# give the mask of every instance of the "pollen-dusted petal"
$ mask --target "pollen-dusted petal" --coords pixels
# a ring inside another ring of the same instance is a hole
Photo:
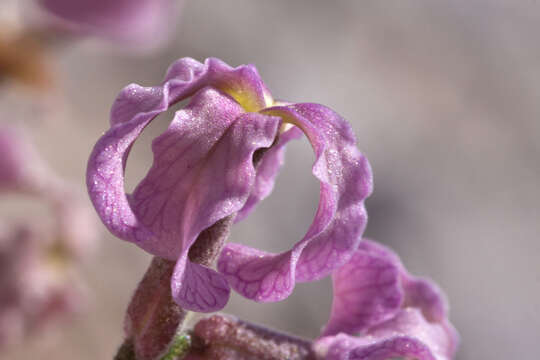
[[[325,138],[324,149],[324,156],[318,156],[312,172],[321,182],[321,195],[325,190],[330,194],[326,197],[321,196],[319,209],[329,207],[324,203],[332,200],[335,205],[335,215],[322,232],[311,239],[304,249],[298,262],[296,278],[299,281],[310,281],[322,278],[338,267],[344,264],[352,256],[358,245],[367,222],[367,215],[364,205],[364,200],[372,193],[373,181],[371,168],[367,159],[358,149],[353,131],[348,122],[332,110],[324,106],[315,104],[299,104],[291,106],[296,114],[295,119],[306,126],[302,128],[315,148],[314,143],[318,138],[309,134],[307,125],[308,121]],[[314,223],[319,219],[315,218]]]
[[[177,259],[181,251],[187,249],[191,244],[183,240],[193,241],[198,233],[243,205],[246,189],[251,185],[249,178],[243,183],[244,179],[235,180],[235,170],[241,173],[243,164],[234,164],[241,156],[249,157],[249,148],[241,155],[231,151],[230,146],[242,147],[243,134],[234,134],[236,120],[242,113],[240,106],[228,97],[209,87],[195,95],[187,107],[177,112],[167,131],[153,141],[154,163],[146,176],[138,185],[130,198],[130,204],[140,223],[150,230],[159,242],[143,247],[148,251],[158,256],[172,260]]]
[[[211,61],[207,61],[204,66],[191,59],[182,59],[169,72],[168,79],[162,87],[144,88],[132,84],[123,90],[116,101],[111,112],[111,129],[98,141],[89,160],[87,174],[87,183],[90,196],[101,219],[112,233],[125,240],[137,243],[151,253],[169,259],[176,259],[184,242],[177,238],[173,240],[174,232],[198,233],[187,225],[195,213],[204,217],[205,208],[194,202],[205,199],[209,202],[218,201],[215,206],[223,211],[224,216],[239,210],[245,201],[252,185],[254,169],[251,163],[252,152],[259,148],[270,146],[276,134],[279,119],[259,114],[246,115],[234,126],[226,130],[244,110],[233,99],[215,90],[207,89],[204,93],[205,98],[192,103],[189,108],[179,111],[169,130],[156,140],[153,147],[156,154],[156,162],[145,179],[138,187],[129,202],[124,190],[124,169],[129,149],[146,125],[157,115],[167,109],[170,104],[192,94],[205,83],[209,82],[207,74]],[[191,184],[213,190],[208,198],[195,192],[187,197]],[[199,172],[211,158],[216,167],[207,171],[208,180],[204,182]],[[183,208],[182,202],[188,200],[195,207],[189,210]],[[180,225],[179,210],[188,215]],[[192,112],[197,111],[197,116],[190,118]],[[216,212],[214,220],[219,219]],[[208,226],[212,224],[207,217]],[[170,95],[173,90],[176,96]],[[208,70],[202,71],[201,66]]]
[[[216,58],[208,58],[205,62],[203,67],[195,68],[191,63],[189,68],[194,70],[195,77],[200,74],[199,87],[211,86],[226,93],[232,97],[248,112],[255,112],[271,105],[272,99],[270,93],[261,78],[256,68],[252,65],[244,65],[234,68]],[[192,61],[192,59],[184,58],[169,66],[165,80],[171,84],[171,98],[176,98],[178,91],[181,95],[184,90],[182,82],[179,83],[179,89],[176,88],[176,80],[179,76],[183,79],[185,75],[186,61]]]
[[[371,326],[378,324],[391,318],[397,314],[403,302],[404,292],[401,282],[401,273],[400,264],[395,262],[389,254],[379,254],[371,245],[370,240],[364,240],[348,263],[336,270],[332,275],[334,296],[330,318],[323,332],[323,336],[344,332],[351,334],[364,331]]]
[[[325,360],[383,360],[395,358],[402,358],[422,360],[450,360],[454,354],[452,345],[454,341],[451,334],[447,331],[443,325],[426,321],[418,309],[403,309],[393,318],[371,329],[366,333],[357,337],[344,334],[322,338],[315,344],[316,352],[321,353],[326,353]]]
[[[152,262],[132,297],[125,316],[124,327],[126,338],[131,340],[137,359],[144,360],[155,359],[167,349],[175,336],[179,325],[183,321],[186,314],[172,299],[170,289],[170,281],[175,263],[154,256]]]
[[[181,58],[169,67],[164,83],[160,86],[144,87],[134,84],[129,85],[122,90],[113,104],[110,115],[111,128],[98,140],[88,161],[87,174],[87,186],[90,197],[99,215],[107,228],[116,236],[127,241],[138,242],[142,239],[153,239],[152,234],[139,223],[129,204],[124,188],[124,171],[128,155],[132,145],[144,129],[156,116],[165,111],[172,105],[192,95],[203,87],[210,85],[220,86],[225,83],[249,83],[258,102],[264,102],[264,86],[253,67],[247,66],[231,68],[217,59],[207,59],[204,64],[190,58]],[[246,79],[233,79],[245,75]]]
[[[276,178],[280,169],[284,162],[285,146],[290,140],[299,138],[302,133],[296,126],[279,135],[277,143],[267,150],[265,152],[257,166],[257,173],[255,183],[248,199],[245,205],[238,213],[235,219],[235,222],[240,221],[247,217],[258,203],[269,195],[273,189]]]
[[[41,7],[54,17],[56,21],[53,25],[60,26],[64,29],[79,33],[103,36],[136,44],[153,43],[165,39],[172,24],[179,15],[175,0],[111,0],[37,0]]]
[[[218,270],[226,277],[228,282],[231,287],[244,296],[253,300],[262,302],[279,301],[285,298],[292,292],[294,285],[294,280],[291,275],[291,251],[280,254],[272,254],[239,244],[233,243],[228,243],[222,252],[218,261]]]
[[[136,188],[130,200],[131,205],[139,221],[159,239],[159,243],[149,243],[145,250],[165,258],[177,259],[180,253],[187,251],[199,233],[219,220],[239,210],[247,199],[255,178],[255,172],[252,162],[253,152],[259,148],[270,146],[276,134],[279,118],[253,113],[244,113],[240,107],[234,100],[214,89],[205,88],[196,95],[185,109],[178,111],[168,130],[153,141],[154,163],[147,175]]]
[[[266,109],[263,113],[282,117],[284,121],[294,124],[306,134],[315,152],[316,159],[312,173],[321,181],[319,205],[314,219],[304,238],[289,251],[279,254],[271,254],[236,244],[227,244],[218,262],[218,268],[227,278],[232,287],[246,297],[259,301],[277,301],[286,298],[292,291],[295,281],[309,281],[319,279],[347,261],[357,248],[367,219],[363,201],[371,193],[372,185],[371,170],[366,158],[357,150],[354,135],[348,123],[333,111],[321,105],[313,104],[298,104]]]
[[[110,115],[111,126],[125,122],[142,122],[149,121],[172,105],[186,98],[191,96],[203,87],[210,86],[222,91],[233,97],[247,111],[256,111],[266,106],[266,102],[269,96],[269,92],[259,75],[255,67],[251,65],[243,65],[233,68],[218,59],[212,58],[207,59],[204,64],[188,57],[177,60],[169,67],[162,85],[151,87],[145,87],[135,84],[131,84],[125,87],[120,93],[113,104]]]

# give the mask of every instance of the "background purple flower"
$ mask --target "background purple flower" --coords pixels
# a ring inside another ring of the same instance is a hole
[[[84,35],[94,35],[128,43],[134,45],[143,45],[149,47],[155,47],[168,37],[180,17],[179,5],[182,0],[140,0],[136,1],[128,0],[36,0],[37,4],[49,15],[51,25],[57,28]]]
[[[96,245],[97,234],[95,218],[84,198],[67,183],[61,179],[47,167],[26,135],[19,127],[5,125],[0,128],[0,196],[5,199],[8,195],[31,198],[33,204],[43,202],[49,209],[41,216],[30,212],[12,223],[2,222],[0,230],[0,347],[19,342],[27,336],[36,334],[58,320],[81,310],[85,304],[85,284],[78,274],[78,263],[90,258]]]

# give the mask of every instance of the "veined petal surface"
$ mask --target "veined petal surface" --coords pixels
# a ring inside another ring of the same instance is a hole
[[[418,309],[409,308],[402,310],[393,318],[371,329],[365,334],[358,336],[353,336],[342,333],[336,336],[319,339],[315,345],[316,350],[326,352],[325,360],[385,360],[398,358],[424,360],[449,360],[453,358],[454,352],[454,339],[444,326],[438,323],[431,323],[426,320]]]
[[[227,278],[232,287],[246,297],[262,302],[283,300],[291,293],[296,281],[311,281],[324,277],[351,257],[358,245],[367,220],[363,201],[371,193],[372,185],[371,169],[367,160],[359,151],[350,125],[336,113],[322,105],[314,104],[297,104],[264,109],[262,113],[281,117],[284,122],[293,124],[302,130],[310,142],[315,152],[316,160],[313,166],[313,174],[321,181],[319,205],[314,219],[305,236],[289,251],[278,254],[272,254],[234,243],[227,244],[218,262],[218,268]]]
[[[280,122],[280,118],[254,113],[245,113],[240,105],[231,97],[215,89],[207,87],[197,92],[188,106],[177,112],[167,131],[153,141],[154,164],[129,198],[123,194],[123,174],[119,172],[129,146],[123,139],[117,139],[117,147],[122,146],[125,153],[117,152],[110,156],[106,148],[95,157],[97,171],[92,176],[95,182],[88,182],[95,195],[103,194],[103,198],[93,196],[94,204],[102,218],[110,228],[120,233],[124,239],[135,243],[150,253],[163,258],[177,261],[171,284],[175,300],[184,308],[197,311],[214,311],[223,307],[228,299],[229,289],[221,275],[204,266],[190,263],[187,257],[189,249],[201,232],[219,220],[233,214],[242,208],[248,198],[255,179],[255,171],[252,160],[253,154],[259,148],[269,147],[275,139]],[[115,165],[115,170],[107,172],[104,165],[108,161]],[[126,127],[130,121],[116,124],[113,129]],[[118,200],[124,196],[124,207],[119,207]]]
[[[448,306],[443,292],[432,281],[409,274],[396,254],[388,248],[365,238],[350,261],[333,273],[334,298],[330,318],[322,333],[323,337],[317,341],[316,348],[328,354],[326,358],[330,360],[375,359],[389,359],[397,357],[412,358],[422,360],[448,360],[452,358],[456,350],[459,339],[456,331],[448,320]]]
[[[232,88],[242,82],[251,84],[252,93],[247,91],[253,102],[263,104],[265,87],[251,65],[232,68],[217,59],[209,59],[203,64],[191,58],[182,58],[169,67],[164,83],[160,86],[146,87],[132,84],[123,89],[115,101],[111,110],[111,128],[98,140],[88,162],[87,175],[87,184],[90,197],[100,217],[111,233],[124,240],[139,243],[146,243],[146,247],[150,247],[150,242],[161,242],[139,220],[133,210],[124,189],[124,171],[128,155],[132,145],[147,125],[158,115],[177,102],[193,95],[205,86],[225,87]],[[155,255],[164,255],[169,259],[178,254],[158,254],[148,250]],[[229,100],[230,108],[235,108],[236,114],[240,113],[240,106],[235,107]],[[246,78],[236,79],[242,76]]]
[[[393,254],[380,252],[376,245],[368,240],[364,240],[348,263],[336,270],[332,276],[334,294],[331,315],[322,335],[333,335],[340,332],[352,334],[362,332],[372,326],[394,317],[399,311],[403,303],[404,293],[401,277],[401,268],[400,263],[394,261]]]

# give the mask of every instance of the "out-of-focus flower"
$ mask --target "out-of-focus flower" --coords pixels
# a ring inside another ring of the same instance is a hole
[[[90,196],[101,219],[113,234],[124,240],[132,242],[154,255],[176,262],[171,284],[173,296],[176,302],[185,309],[207,312],[221,309],[227,302],[231,286],[245,297],[263,302],[285,299],[292,291],[296,281],[310,281],[322,278],[346,262],[357,248],[366,223],[364,200],[372,190],[372,175],[367,159],[359,152],[351,126],[336,113],[325,106],[311,103],[291,104],[275,101],[252,65],[233,68],[216,59],[207,59],[204,64],[184,57],[170,67],[162,84],[151,88],[130,84],[118,96],[111,110],[110,128],[96,144],[89,160],[87,172],[87,183]],[[298,137],[303,131],[312,145],[316,158],[312,172],[320,182],[320,201],[315,217],[305,236],[288,251],[276,254],[261,251],[238,244],[225,245],[218,262],[219,272],[189,260],[189,250],[201,233],[219,221],[234,217],[243,219],[258,202],[269,194],[283,159],[284,146],[290,139]],[[185,108],[177,112],[167,131],[153,141],[154,164],[130,196],[124,191],[124,169],[131,146],[146,126],[159,114],[188,97],[191,101]]]
[[[44,10],[48,16],[49,25],[60,30],[82,35],[94,35],[114,40],[125,42],[132,45],[140,45],[154,47],[166,39],[180,16],[179,6],[180,0],[113,0],[36,0],[37,4]]]
[[[1,125],[0,130],[0,187],[0,193],[9,192],[33,196],[37,200],[42,201],[50,206],[53,217],[57,241],[62,243],[62,247],[72,256],[83,258],[92,251],[97,235],[94,215],[90,207],[78,192],[46,166],[22,129],[13,126]]]
[[[51,189],[56,188],[59,181],[55,175],[46,167],[39,157],[35,149],[28,140],[26,135],[21,129],[14,126],[0,125],[0,192],[15,192],[36,194],[41,193],[48,193]]]
[[[24,337],[40,330],[45,326],[68,314],[78,311],[84,303],[84,284],[78,277],[76,262],[87,259],[93,250],[97,236],[94,216],[81,196],[46,167],[22,131],[13,127],[2,126],[0,132],[0,192],[18,193],[49,205],[51,217],[47,220],[32,218],[24,218],[15,226],[2,225],[0,229],[0,346],[15,342]]]
[[[48,230],[30,225],[19,225],[0,235],[0,347],[20,341],[24,337],[39,331],[50,324],[69,314],[79,311],[84,305],[84,289],[68,259],[58,252],[54,237]]]
[[[272,360],[278,359],[299,360],[314,359],[310,341],[279,332],[243,321],[233,317],[217,314],[208,318],[200,320],[194,328],[192,334],[197,340],[186,359],[245,360],[259,359]]]
[[[458,342],[458,334],[448,320],[447,302],[438,286],[429,280],[412,276],[406,270],[396,254],[388,248],[365,239],[349,262],[333,273],[334,299],[330,319],[323,331],[323,337],[316,341],[315,347],[320,356],[327,360],[380,360],[398,358],[425,360],[448,360],[453,358]]]

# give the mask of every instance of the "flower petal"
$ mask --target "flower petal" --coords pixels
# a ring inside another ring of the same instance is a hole
[[[99,216],[110,231],[119,238],[137,243],[155,254],[171,259],[179,253],[171,254],[165,248],[163,252],[155,249],[161,248],[162,240],[157,238],[148,227],[138,219],[138,214],[132,209],[124,188],[124,169],[129,151],[133,143],[152,119],[162,112],[167,110],[169,106],[192,95],[203,87],[209,85],[225,88],[234,88],[234,84],[249,83],[253,91],[250,96],[254,101],[264,102],[264,84],[258,79],[253,67],[243,66],[233,69],[216,59],[209,59],[203,64],[189,58],[179,60],[170,67],[163,85],[158,87],[143,87],[133,84],[126,87],[120,94],[113,105],[111,112],[111,129],[102,136],[96,144],[88,162],[87,175],[87,185],[90,196]],[[235,107],[230,100],[229,110]],[[175,163],[176,168],[181,167],[181,163]],[[214,120],[208,119],[210,126]],[[171,181],[170,177],[162,181]],[[142,196],[142,188],[138,194]],[[187,132],[192,134],[192,128]],[[204,130],[200,129],[199,135]]]
[[[365,331],[370,327],[388,319],[394,316],[401,308],[412,307],[420,309],[427,320],[431,322],[442,322],[447,318],[448,308],[444,294],[436,284],[427,279],[416,277],[408,273],[398,256],[391,249],[370,240],[364,239],[353,257],[343,266],[334,272],[333,277],[334,297],[331,315],[322,335],[331,335],[341,332],[352,334]]]
[[[186,252],[177,262],[171,281],[171,285],[173,297],[176,303],[185,309],[198,312],[213,312],[222,309],[228,301],[230,294],[230,288],[223,276],[215,271],[205,266],[188,261]]]
[[[334,293],[331,316],[323,332],[324,336],[333,335],[339,332],[343,332],[351,334],[364,331],[370,327],[390,319],[397,314],[403,302],[404,292],[401,282],[401,274],[400,263],[396,263],[390,253],[379,254],[369,240],[364,240],[350,261],[335,271],[332,276]]]
[[[358,246],[367,218],[363,202],[370,193],[372,186],[371,171],[367,160],[357,149],[353,133],[348,123],[333,111],[321,105],[313,104],[298,104],[267,109],[262,113],[282,117],[284,121],[294,124],[305,133],[314,149],[316,156],[313,173],[321,182],[319,204],[314,220],[303,239],[294,246],[292,250],[279,254],[268,253],[237,244],[227,244],[218,261],[218,268],[227,278],[232,287],[246,297],[262,302],[283,300],[292,292],[295,281],[309,281],[321,278],[348,260]]]
[[[248,112],[256,112],[272,104],[273,100],[266,86],[263,82],[256,68],[252,65],[243,65],[236,68],[231,67],[219,59],[214,58],[210,58],[205,61],[203,68],[199,65],[193,75],[199,76],[198,84],[193,85],[198,88],[195,91],[205,86],[211,86],[231,96]],[[193,68],[193,59],[187,58],[183,58],[172,64],[167,71],[166,82],[171,84],[170,92],[173,99],[179,96],[184,97],[184,85],[181,80],[178,84],[177,78],[183,79],[185,72],[185,63],[190,62],[189,68]]]
[[[394,358],[411,358],[421,360],[450,360],[454,355],[452,347],[454,340],[451,335],[443,325],[426,321],[418,309],[409,309],[401,310],[393,319],[389,320],[370,330],[367,334],[357,337],[341,334],[320,339],[315,345],[316,351],[320,353],[326,353],[325,360],[384,360]]]

